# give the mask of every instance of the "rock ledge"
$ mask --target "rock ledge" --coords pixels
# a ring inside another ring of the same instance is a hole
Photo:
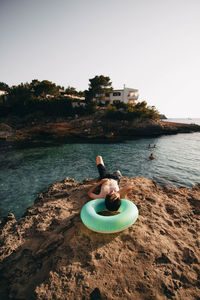
[[[0,299],[36,299],[40,300],[45,299],[106,299],[110,300],[133,299],[200,299],[200,241],[199,236],[200,204],[200,185],[196,185],[192,190],[185,187],[179,189],[168,187],[162,188],[149,179],[143,178],[128,178],[122,177],[121,186],[129,182],[133,182],[133,189],[128,195],[129,199],[137,205],[139,210],[139,217],[135,224],[123,232],[114,234],[101,234],[90,231],[82,223],[80,217],[80,209],[88,200],[87,192],[94,180],[87,179],[80,183],[68,178],[56,183],[39,195],[33,206],[29,207],[21,219],[17,221],[12,213],[4,218],[0,226]]]

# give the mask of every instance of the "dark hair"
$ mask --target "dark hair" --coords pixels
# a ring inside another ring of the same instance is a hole
[[[107,194],[105,198],[105,205],[108,210],[113,211],[117,211],[119,208],[121,204],[121,200],[120,198],[114,199],[116,200],[111,199],[111,195],[109,194]]]

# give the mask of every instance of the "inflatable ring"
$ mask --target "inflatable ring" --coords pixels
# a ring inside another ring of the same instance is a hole
[[[116,215],[108,216],[103,216],[98,214],[99,211],[106,210],[105,203],[105,199],[96,199],[88,202],[83,206],[80,214],[82,221],[86,227],[93,231],[103,233],[114,233],[122,231],[126,229],[134,223],[137,219],[138,215],[138,211],[137,206],[130,201],[125,199],[121,199],[121,204],[119,209],[120,213]]]

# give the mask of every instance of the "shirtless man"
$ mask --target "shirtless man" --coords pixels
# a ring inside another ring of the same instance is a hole
[[[104,198],[105,200],[105,204],[107,209],[113,211],[117,211],[121,204],[121,198],[124,198],[128,191],[132,190],[132,185],[127,185],[123,188],[119,188],[119,183],[122,176],[120,171],[119,170],[111,174],[111,173],[107,172],[106,168],[105,168],[103,160],[101,156],[97,156],[96,159],[96,164],[99,172],[100,178],[101,180],[96,184],[92,187],[90,189],[88,192],[88,196],[92,199]],[[94,190],[101,185],[101,189],[99,194],[94,194]]]

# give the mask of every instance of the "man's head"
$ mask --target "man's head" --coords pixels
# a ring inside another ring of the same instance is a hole
[[[118,192],[114,192],[114,191],[106,195],[105,200],[105,205],[108,210],[113,211],[117,211],[119,208],[121,204],[120,194]]]

